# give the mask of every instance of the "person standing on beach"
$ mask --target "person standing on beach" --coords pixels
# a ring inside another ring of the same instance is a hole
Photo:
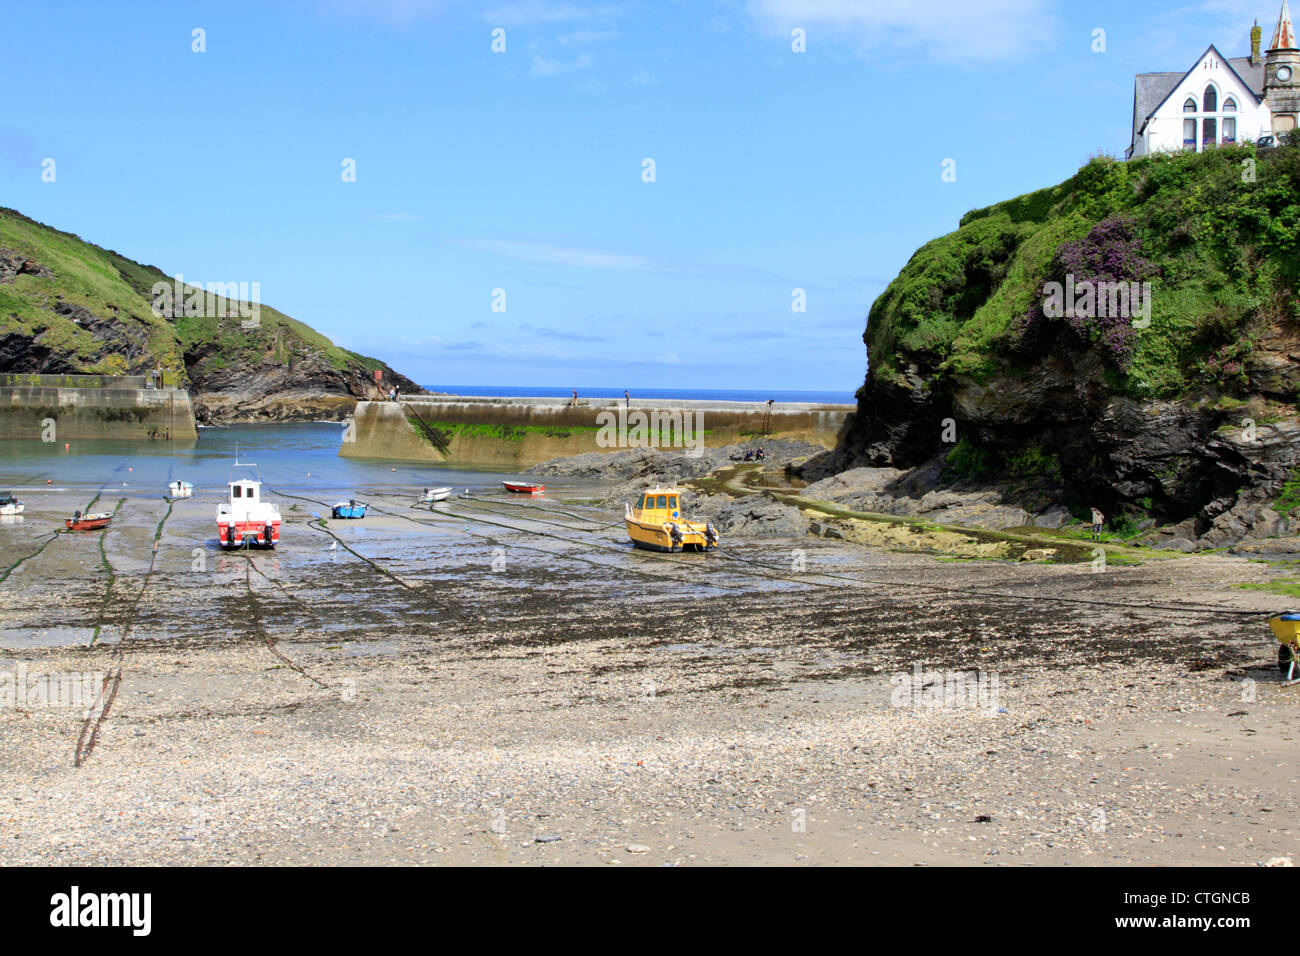
[[[577,389],[572,389],[572,396],[570,404],[571,407],[576,407],[578,404],[578,393]]]
[[[1105,518],[1104,514],[1094,505],[1091,509],[1091,522],[1092,540],[1095,542],[1101,540],[1101,534]]]

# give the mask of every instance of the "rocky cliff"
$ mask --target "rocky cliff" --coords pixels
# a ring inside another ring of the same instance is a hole
[[[338,347],[313,329],[261,303],[253,314],[250,304],[183,284],[170,308],[160,308],[155,284],[175,281],[155,267],[144,265],[0,207],[0,372],[142,374],[161,367],[170,380],[190,390],[199,422],[342,419],[358,400],[379,397],[373,373],[380,371],[385,388],[396,383],[410,395],[424,390],[380,361]]]
[[[1123,163],[1099,157],[1061,185],[967,214],[956,232],[923,246],[872,306],[864,336],[870,367],[852,430],[836,451],[805,468],[811,479],[857,467],[873,469],[866,494],[915,500],[938,487],[980,496],[1030,516],[1059,504],[1080,517],[1094,503],[1125,533],[1145,532],[1148,543],[1191,549],[1284,533],[1300,500],[1300,304],[1300,139],[1258,153],[1252,144],[1199,154],[1163,155]]]

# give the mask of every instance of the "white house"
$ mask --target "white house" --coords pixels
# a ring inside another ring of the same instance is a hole
[[[1277,27],[1266,55],[1260,56],[1262,33],[1257,21],[1251,32],[1251,54],[1247,57],[1225,57],[1213,44],[1185,73],[1148,73],[1136,75],[1132,140],[1126,156],[1130,158],[1167,150],[1202,150],[1213,146],[1258,140],[1261,136],[1283,134],[1296,128],[1300,109],[1300,54],[1287,0],[1283,0]]]

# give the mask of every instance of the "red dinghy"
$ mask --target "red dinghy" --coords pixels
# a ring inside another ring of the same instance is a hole
[[[99,530],[107,527],[113,517],[112,513],[95,513],[82,515],[78,512],[74,518],[65,519],[65,525],[68,530],[81,531]]]
[[[523,494],[542,494],[545,490],[545,485],[532,483],[522,482],[503,481],[502,484],[508,492]]]

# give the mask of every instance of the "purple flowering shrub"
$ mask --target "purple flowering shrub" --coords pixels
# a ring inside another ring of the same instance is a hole
[[[1249,378],[1246,368],[1246,361],[1252,350],[1252,342],[1247,338],[1219,347],[1198,365],[1197,370],[1203,380],[1225,386],[1249,386]]]
[[[1045,311],[1047,297],[1044,288],[1047,282],[1066,284],[1067,276],[1072,276],[1075,289],[1086,283],[1118,282],[1133,283],[1150,279],[1158,271],[1143,254],[1142,243],[1134,221],[1128,217],[1116,215],[1102,220],[1083,238],[1062,244],[1055,254],[1049,274],[1040,285],[1038,298],[1013,327],[1013,337],[1020,348],[1036,352],[1045,339],[1051,323],[1059,320],[1048,316]],[[1096,314],[1084,316],[1074,314],[1063,318],[1083,341],[1098,344],[1121,371],[1127,371],[1133,359],[1137,333],[1129,316]]]

